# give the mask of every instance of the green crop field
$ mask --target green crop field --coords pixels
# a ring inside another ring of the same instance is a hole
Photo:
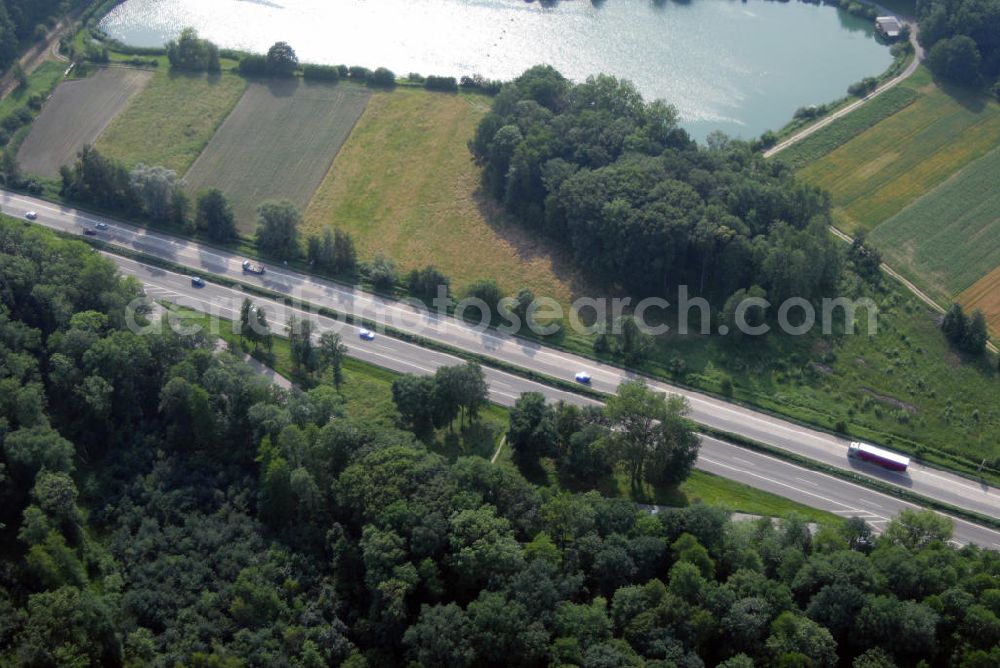
[[[968,165],[950,179],[875,229],[870,238],[881,251],[886,261],[936,298],[946,302],[1000,265],[1000,178],[1000,147],[983,157]]]
[[[897,86],[881,94],[845,116],[840,118],[795,144],[775,155],[774,159],[783,161],[795,169],[799,169],[829,153],[862,132],[901,110],[916,100],[919,96],[913,89]]]
[[[975,309],[982,310],[987,319],[988,324],[994,336],[1000,331],[1000,265],[960,294],[957,299],[969,312]]]
[[[185,176],[193,191],[214,186],[225,192],[232,202],[240,231],[251,234],[255,229],[257,205],[266,200],[277,198],[289,199],[304,210],[341,147],[368,103],[371,93],[368,89],[350,83],[332,84],[302,83],[295,79],[252,84]]]
[[[183,175],[200,154],[223,121],[239,100],[246,88],[246,80],[233,74],[209,75],[158,71],[141,94],[135,96],[123,113],[110,125],[97,142],[96,147],[103,153],[124,161],[130,167],[140,163],[166,167]]]
[[[379,251],[395,259],[403,271],[432,264],[449,276],[457,289],[481,278],[493,278],[509,294],[528,286],[537,294],[568,302],[578,275],[569,262],[535,234],[501,215],[496,206],[478,193],[479,173],[466,145],[489,106],[490,99],[476,95],[435,93],[414,89],[375,94],[367,110],[337,158],[306,213],[306,230],[316,234],[325,226],[337,226],[351,232],[362,258],[369,259]]]
[[[985,154],[1000,143],[1000,103],[976,93],[960,90],[943,90],[931,81],[927,72],[923,69],[900,86],[915,89],[920,96],[914,102],[802,169],[799,174],[807,180],[829,190],[833,198],[835,222],[844,231],[870,230],[899,212],[969,163]]]
[[[17,155],[23,171],[50,178],[57,177],[61,166],[71,164],[80,150],[87,144],[92,144],[114,118],[124,109],[131,98],[147,84],[151,76],[149,72],[130,69],[109,68],[100,70],[88,78],[62,82],[44,106]]]

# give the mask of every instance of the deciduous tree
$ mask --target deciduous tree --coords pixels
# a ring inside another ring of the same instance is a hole
[[[331,331],[326,331],[320,336],[319,349],[319,356],[322,370],[330,370],[335,386],[339,391],[343,381],[343,364],[348,348],[343,343],[339,334]]]
[[[197,228],[202,231],[212,240],[223,242],[236,238],[237,234],[235,219],[231,206],[223,193],[215,187],[199,193],[197,198],[195,223]]]
[[[266,58],[266,62],[267,72],[273,76],[288,77],[292,76],[299,63],[298,58],[293,48],[287,42],[276,42],[268,51]]]
[[[261,251],[279,259],[288,260],[297,258],[301,252],[299,245],[299,229],[301,222],[301,214],[292,202],[285,200],[265,202],[258,207],[257,246]]]

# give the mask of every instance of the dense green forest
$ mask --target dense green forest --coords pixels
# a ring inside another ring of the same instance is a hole
[[[838,666],[995,666],[1000,659],[1000,558],[994,551],[949,546],[950,523],[930,513],[906,513],[876,539],[859,519],[820,528],[814,536],[800,520],[731,522],[724,511],[700,505],[648,514],[625,500],[556,492],[530,484],[515,468],[476,457],[443,458],[407,430],[374,426],[352,419],[329,376],[304,393],[276,389],[201,334],[135,333],[125,328],[125,307],[141,289],[87,246],[5,218],[0,231],[0,665],[388,666]],[[661,432],[640,417],[648,397],[634,384],[603,413],[569,414],[526,395],[511,415],[511,437],[521,466],[566,438],[578,445],[616,439],[685,444],[681,405],[654,407],[668,424]],[[475,366],[430,380],[429,392],[443,392],[449,375],[478,386]],[[475,409],[459,406],[460,419],[475,420]],[[402,387],[398,402],[418,390]]]
[[[701,148],[679,127],[676,109],[658,100],[647,104],[631,83],[602,74],[575,85],[549,66],[536,66],[502,88],[469,145],[483,169],[484,187],[517,217],[568,247],[582,268],[591,275],[640,295],[665,294],[682,283],[720,303],[737,291],[759,285],[774,304],[792,295],[810,299],[829,294],[837,283],[841,259],[834,242],[825,231],[829,220],[829,197],[817,188],[798,182],[781,162],[766,162],[746,144],[715,135]]]
[[[928,50],[928,64],[937,75],[962,84],[975,84],[983,82],[995,81],[1000,73],[1000,0],[917,0],[917,15],[919,22],[919,39],[922,46]]]
[[[22,42],[30,39],[44,37],[47,31],[45,24],[61,7],[68,4],[62,0],[0,0],[0,72],[4,71],[20,54]]]

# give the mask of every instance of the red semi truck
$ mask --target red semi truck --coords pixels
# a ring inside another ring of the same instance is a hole
[[[850,457],[877,464],[891,470],[900,471],[906,471],[910,461],[908,457],[880,448],[868,444],[857,442],[852,442],[849,447],[848,456]]]

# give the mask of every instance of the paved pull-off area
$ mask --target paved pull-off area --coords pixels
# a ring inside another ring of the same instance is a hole
[[[632,372],[491,330],[484,331],[451,317],[423,313],[408,304],[290,270],[272,267],[262,276],[242,274],[243,256],[21,195],[0,191],[3,212],[20,218],[28,210],[38,211],[38,224],[76,234],[100,221],[110,226],[97,237],[110,244],[250,284],[357,317],[385,322],[402,331],[411,332],[461,350],[484,355],[553,377],[571,380],[576,371],[586,370],[591,376],[594,390],[612,394],[622,381],[638,376]],[[759,441],[812,459],[878,479],[944,503],[994,517],[1000,516],[1000,490],[943,470],[912,464],[907,474],[893,473],[872,465],[846,459],[848,440],[665,382],[649,379],[650,385],[665,392],[686,396],[692,407],[691,417],[700,423]],[[442,357],[454,362],[456,358],[414,346],[403,356],[403,343],[383,335],[368,348],[357,344],[351,350],[364,349],[375,364],[403,372],[430,373]],[[490,373],[498,401],[515,399],[529,381],[507,374],[501,379]],[[169,289],[203,302],[223,288],[211,285],[203,289],[192,288],[189,280],[184,280]],[[984,544],[1000,547],[999,533],[976,527],[982,537],[996,536]],[[854,499],[876,497],[875,493],[851,485]],[[140,278],[168,276],[170,272],[146,268]],[[548,389],[546,395],[557,398],[580,397]],[[739,449],[742,459],[761,456]],[[803,477],[819,480],[820,475],[808,470]],[[239,298],[234,307],[242,300],[242,292],[230,291]],[[760,470],[770,475],[770,462]],[[279,315],[268,320],[283,323]],[[896,511],[880,512],[887,517]],[[706,450],[705,458],[714,459]]]

